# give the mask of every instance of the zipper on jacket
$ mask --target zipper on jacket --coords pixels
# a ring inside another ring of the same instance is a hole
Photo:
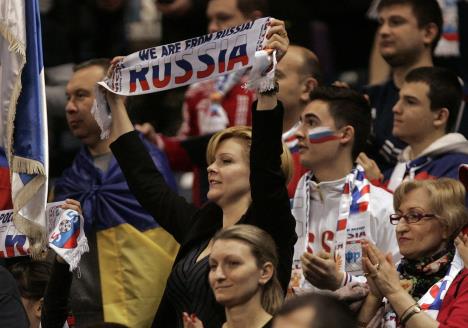
[[[323,204],[324,202],[324,198],[319,184],[317,184],[317,189],[321,203]]]

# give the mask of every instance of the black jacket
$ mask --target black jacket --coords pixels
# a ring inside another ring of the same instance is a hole
[[[283,108],[280,102],[274,110],[266,111],[253,111],[253,135],[250,156],[250,178],[252,202],[247,211],[240,219],[238,223],[254,225],[270,233],[277,244],[279,258],[278,275],[282,288],[286,291],[290,278],[294,245],[297,239],[295,231],[295,220],[291,213],[285,179],[280,167],[282,147],[281,141]],[[175,260],[177,262],[193,248],[212,237],[222,226],[223,213],[219,206],[213,203],[208,203],[199,209],[190,204],[167,187],[163,177],[157,170],[135,131],[122,136],[111,144],[111,148],[127,180],[129,187],[143,207],[158,219],[158,223],[173,236],[182,245]],[[180,313],[175,312],[168,300],[165,291],[152,327],[163,328],[173,327]]]

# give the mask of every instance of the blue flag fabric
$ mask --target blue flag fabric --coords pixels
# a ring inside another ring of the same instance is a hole
[[[55,200],[59,201],[68,198],[73,198],[81,202],[85,224],[85,232],[91,229],[104,230],[125,223],[131,224],[140,231],[145,231],[159,226],[153,217],[145,210],[141,206],[129,189],[125,178],[113,155],[106,173],[95,167],[92,157],[84,145],[74,160],[71,167],[64,171],[63,175],[55,184]],[[176,183],[172,173],[169,168],[165,155],[157,148],[144,141],[155,164],[166,179],[167,183],[172,189],[176,191]]]

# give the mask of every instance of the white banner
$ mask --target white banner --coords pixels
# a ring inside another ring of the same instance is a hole
[[[70,209],[63,209],[60,207],[64,202],[56,202],[47,204],[48,236],[48,245],[61,257],[70,265],[70,271],[74,270],[78,265],[82,254],[89,251],[87,239],[84,233],[84,218],[77,212]]]
[[[13,222],[13,210],[5,210],[0,212],[0,258],[23,256],[28,255],[29,251],[29,241],[26,236],[18,231],[15,226]]]
[[[263,49],[265,37],[270,18],[263,18],[221,31],[190,39],[156,47],[141,50],[125,57],[118,63],[112,77],[98,83],[112,92],[126,96],[150,93],[170,89],[200,81],[209,80],[221,75],[252,66],[254,61],[255,52]]]

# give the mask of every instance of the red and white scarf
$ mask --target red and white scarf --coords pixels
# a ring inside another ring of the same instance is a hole
[[[364,231],[370,231],[369,224],[370,184],[365,176],[364,169],[358,164],[346,177],[340,201],[339,212],[337,220],[333,251],[333,256],[339,271],[346,272],[345,267],[346,262],[347,232],[348,222],[352,214],[363,214],[368,217],[364,221]],[[295,210],[294,215],[296,219],[296,231],[298,235],[298,240],[295,245],[293,260],[293,278],[291,281],[291,287],[304,287],[306,283],[302,271],[300,257],[307,251],[311,252],[308,239],[311,219],[310,206],[310,184],[312,183],[313,175],[310,171],[301,180],[298,185],[296,194],[293,203],[302,202],[301,206],[294,205],[295,209],[300,208],[301,210]],[[313,218],[317,221],[321,218]]]
[[[436,320],[444,298],[453,281],[460,271],[464,268],[464,264],[457,250],[456,250],[454,258],[446,275],[431,287],[421,298],[418,303],[422,310],[426,312],[430,317]],[[392,328],[403,327],[397,324],[396,315],[388,302],[384,298],[385,304],[385,312],[381,322],[383,328]]]

